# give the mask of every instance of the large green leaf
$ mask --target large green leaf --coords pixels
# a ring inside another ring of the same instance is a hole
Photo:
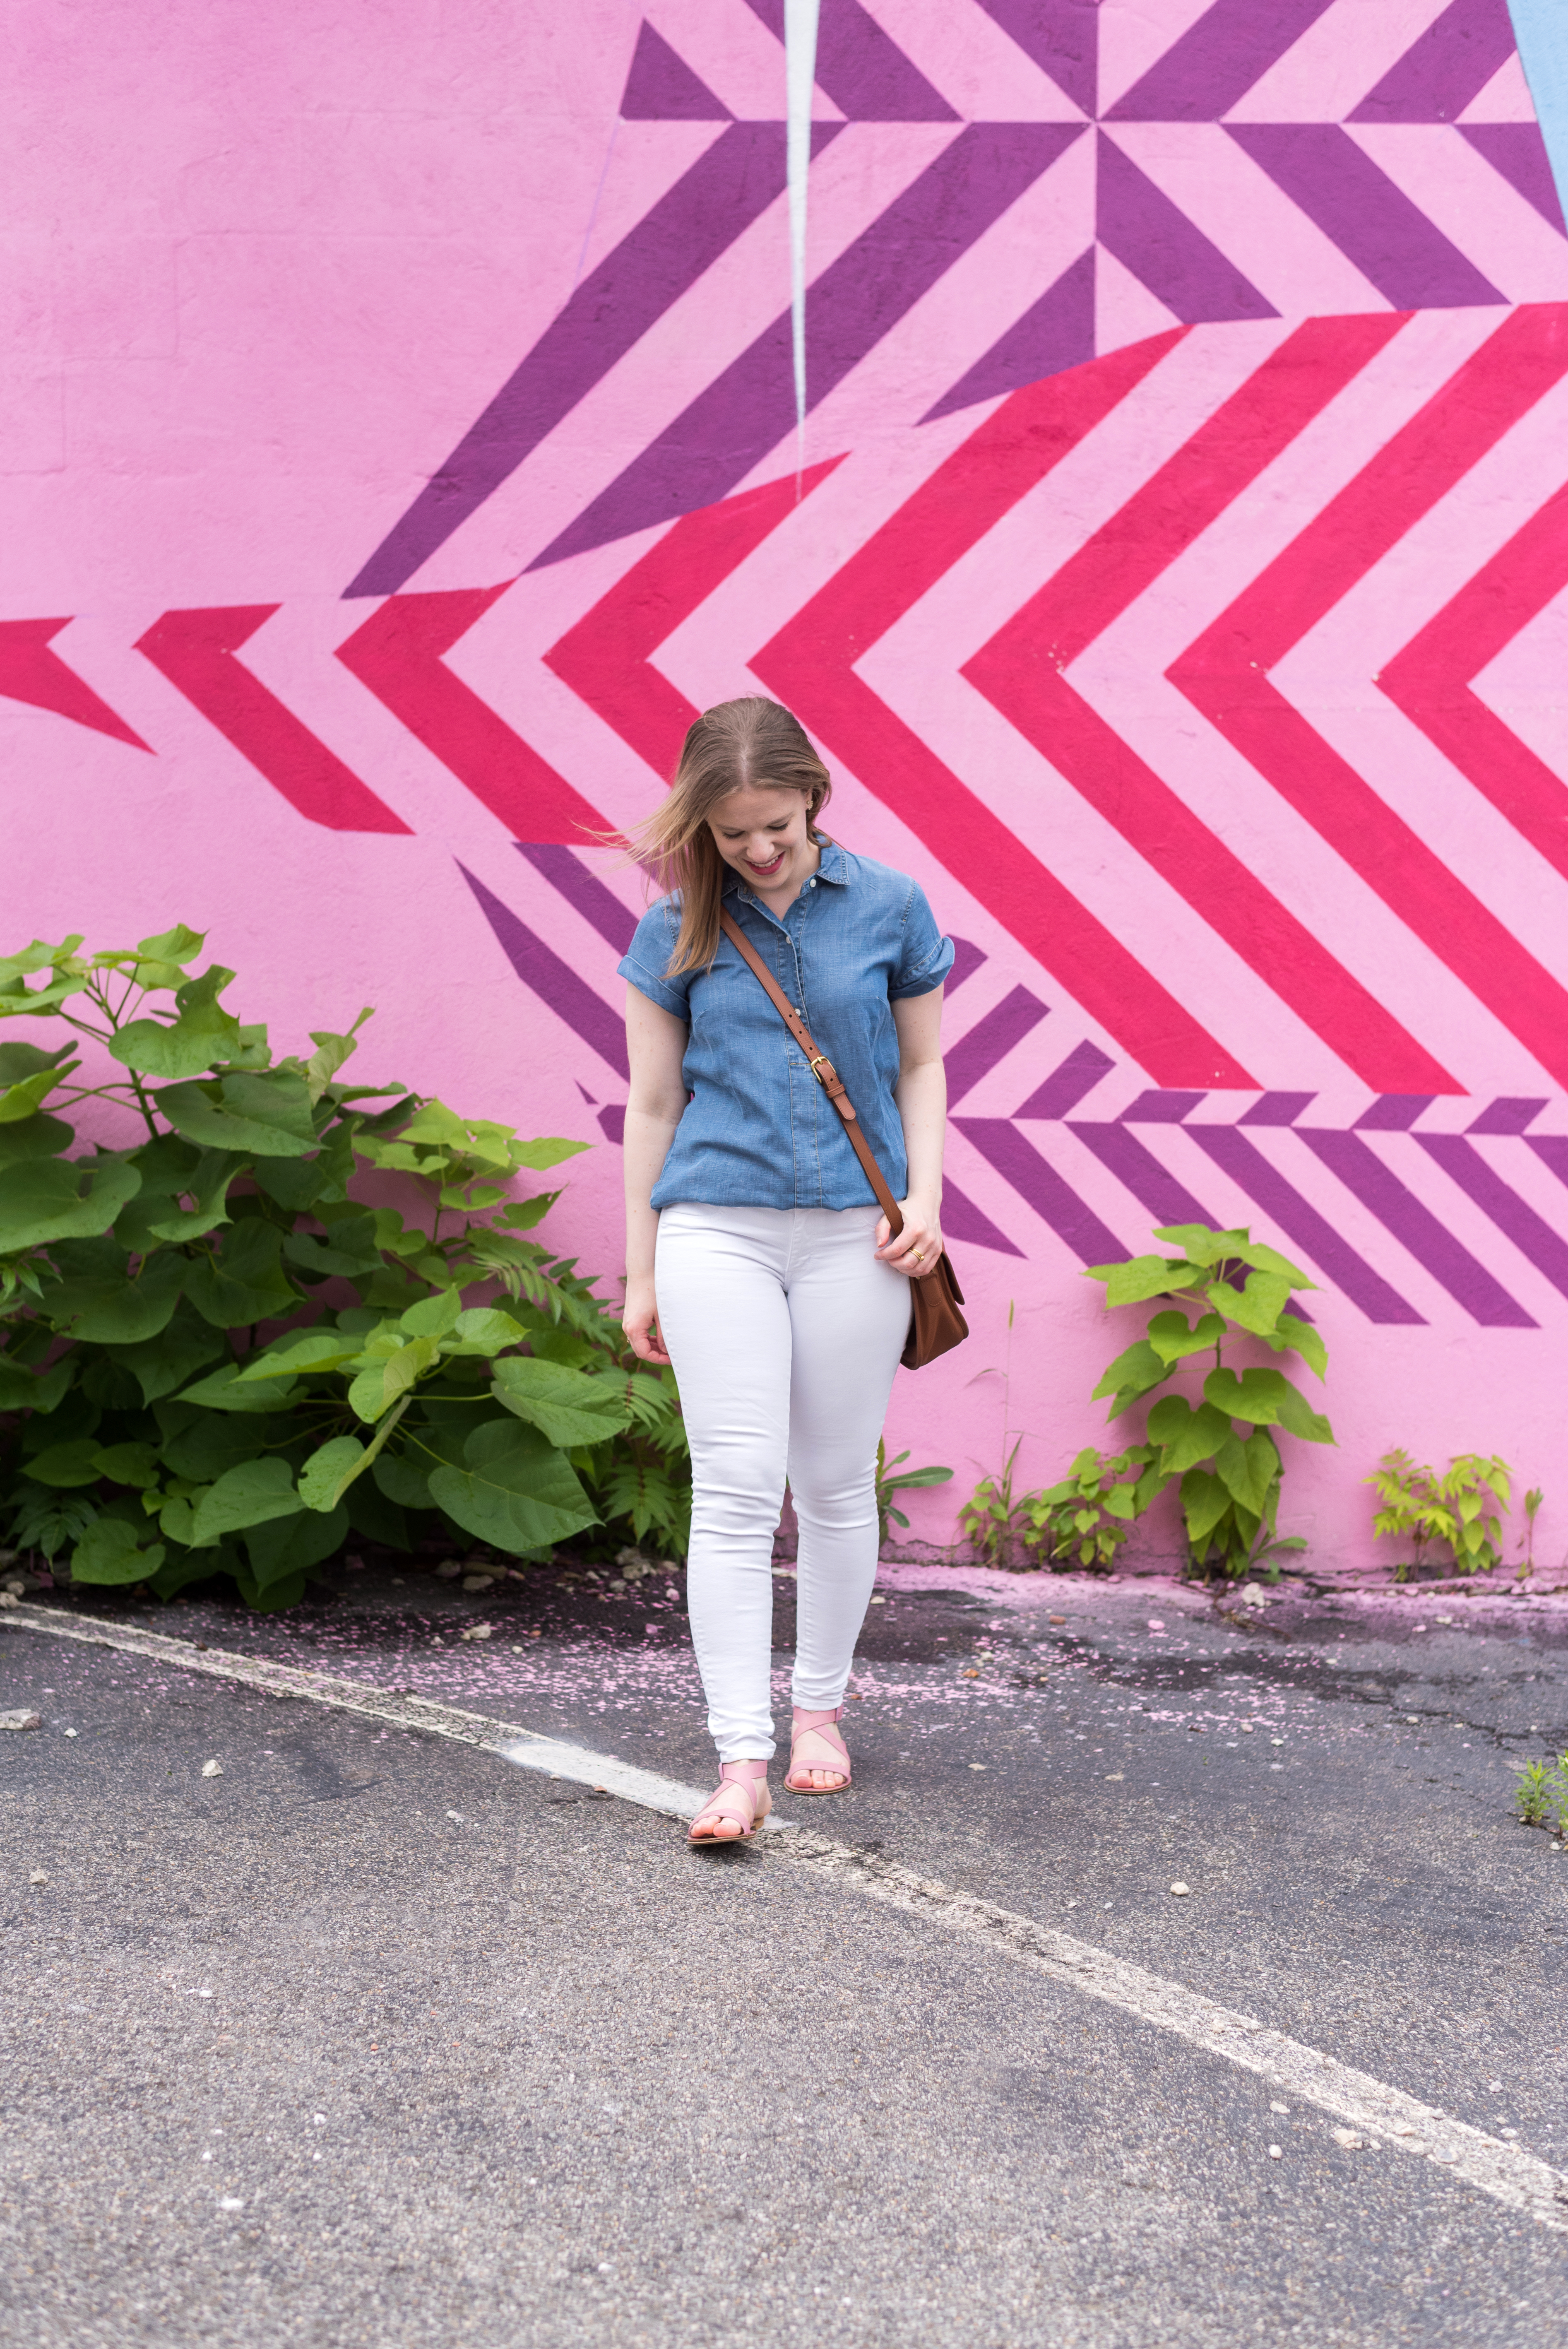
[[[1212,1284],[1206,1293],[1212,1308],[1233,1322],[1257,1336],[1272,1333],[1292,1290],[1289,1280],[1276,1274],[1253,1271],[1240,1291],[1223,1281]]]
[[[375,1486],[393,1506],[416,1511],[428,1511],[434,1505],[428,1481],[428,1472],[436,1464],[428,1455],[418,1452],[394,1453],[387,1451],[377,1460],[371,1475]]]
[[[1276,1351],[1291,1349],[1297,1352],[1321,1380],[1326,1377],[1327,1362],[1326,1346],[1316,1328],[1292,1314],[1281,1313],[1274,1331],[1267,1338],[1272,1350]]]
[[[72,1040],[51,1051],[24,1040],[0,1043],[0,1087],[7,1088],[48,1071],[63,1073],[64,1064],[76,1059],[79,1049]]]
[[[156,1338],[170,1324],[180,1298],[188,1266],[181,1257],[161,1254],[144,1259],[137,1276],[105,1279],[68,1278],[46,1292],[45,1306],[47,1320],[76,1340],[129,1348]]]
[[[223,1336],[181,1303],[166,1327],[153,1339],[116,1349],[112,1358],[130,1371],[139,1382],[144,1403],[150,1405],[179,1389],[206,1365],[217,1360],[223,1349]]]
[[[400,1318],[400,1329],[410,1338],[428,1337],[439,1339],[450,1335],[462,1317],[461,1292],[454,1287],[446,1288],[419,1301],[404,1311]]]
[[[377,1458],[408,1406],[407,1398],[387,1413],[368,1447],[361,1445],[357,1439],[347,1435],[333,1439],[313,1454],[300,1472],[298,1490],[307,1508],[323,1513],[335,1509],[351,1485]]]
[[[1194,1266],[1205,1268],[1233,1256],[1247,1246],[1250,1235],[1247,1229],[1242,1227],[1221,1230],[1200,1224],[1156,1227],[1154,1236],[1176,1248]]]
[[[624,1379],[598,1380],[552,1362],[511,1355],[496,1363],[490,1392],[511,1413],[540,1428],[552,1444],[563,1449],[599,1444],[628,1425],[632,1413],[624,1397]]]
[[[68,1358],[40,1375],[21,1363],[0,1358],[0,1411],[48,1414],[55,1410],[71,1385],[74,1365]]]
[[[463,1346],[488,1358],[520,1344],[525,1333],[511,1315],[496,1308],[484,1307],[466,1309],[458,1316],[455,1334]],[[592,1359],[592,1350],[583,1345],[582,1350],[583,1359]]]
[[[161,1568],[167,1553],[161,1541],[140,1545],[137,1527],[118,1518],[101,1517],[86,1530],[71,1556],[72,1582],[97,1585],[126,1585],[148,1579]]]
[[[199,1546],[222,1538],[223,1535],[298,1514],[304,1506],[296,1491],[288,1461],[274,1456],[243,1461],[219,1477],[194,1509],[193,1541]]]
[[[1188,1471],[1181,1480],[1181,1497],[1189,1541],[1198,1554],[1235,1505],[1221,1477],[1208,1471],[1195,1468]]]
[[[177,1544],[193,1547],[199,1546],[195,1525],[195,1510],[208,1488],[201,1487],[190,1495],[176,1495],[164,1501],[159,1514],[160,1528],[167,1539]],[[215,1549],[217,1543],[215,1537],[201,1546]]]
[[[1212,1371],[1203,1382],[1205,1398],[1228,1416],[1258,1425],[1277,1423],[1303,1440],[1331,1444],[1336,1441],[1327,1419],[1313,1411],[1306,1400],[1281,1372],[1264,1368],[1245,1370],[1239,1378],[1232,1370]]]
[[[302,1159],[260,1158],[252,1172],[259,1192],[274,1203],[299,1215],[312,1211],[327,1202],[342,1199],[342,1183],[352,1167],[339,1168],[331,1148],[335,1136],[329,1135],[325,1145],[315,1154]]]
[[[1205,1403],[1193,1412],[1183,1397],[1165,1396],[1150,1409],[1148,1423],[1148,1440],[1161,1446],[1161,1470],[1168,1476],[1179,1475],[1212,1456],[1232,1435],[1231,1424],[1222,1413]]]
[[[539,1431],[510,1419],[482,1423],[467,1437],[461,1468],[444,1464],[433,1470],[428,1480],[431,1497],[463,1529],[500,1548],[519,1554],[548,1547],[597,1521],[595,1509],[568,1464]]]
[[[182,924],[176,924],[167,930],[137,942],[133,972],[137,985],[147,990],[177,988],[185,980],[185,967],[201,952],[206,933],[198,933]]]
[[[45,1099],[79,1066],[74,1041],[50,1053],[25,1041],[0,1045],[0,1126],[22,1123],[33,1117]]]
[[[348,1511],[340,1505],[325,1515],[306,1512],[287,1520],[275,1520],[252,1528],[243,1535],[243,1546],[257,1588],[266,1590],[286,1578],[307,1571],[335,1553],[348,1532]]]
[[[102,1475],[115,1484],[140,1490],[153,1489],[160,1483],[160,1473],[157,1455],[152,1446],[144,1443],[125,1442],[98,1449],[94,1461]]]
[[[140,1177],[139,1192],[117,1218],[117,1235],[126,1250],[141,1254],[158,1244],[151,1226],[180,1212],[177,1199],[188,1188],[203,1159],[201,1151],[174,1133],[162,1133],[126,1154]]]
[[[13,957],[0,957],[0,1018],[36,1015],[57,1009],[61,1003],[88,986],[91,966],[76,953],[83,939],[77,934],[57,944],[37,940]],[[44,970],[51,971],[51,978],[36,988],[28,988],[26,978]]]
[[[41,1111],[25,1119],[0,1126],[0,1168],[56,1158],[74,1142],[75,1134],[72,1124]]]
[[[355,1437],[346,1435],[331,1439],[312,1454],[300,1471],[297,1486],[306,1509],[325,1514],[336,1507],[345,1491],[366,1465],[368,1455],[366,1447]]]
[[[1225,1336],[1225,1323],[1217,1312],[1203,1313],[1195,1323],[1190,1323],[1186,1313],[1176,1309],[1155,1315],[1149,1324],[1148,1341],[1163,1364],[1171,1366],[1178,1361],[1212,1347]]]
[[[297,1382],[293,1378],[284,1377],[257,1381],[244,1380],[240,1364],[230,1360],[182,1392],[180,1400],[200,1404],[205,1409],[252,1414],[265,1413],[287,1404]]]
[[[241,1046],[241,1022],[220,1005],[218,999],[236,975],[215,964],[199,978],[181,983],[175,992],[176,1017],[170,1021],[151,1015],[129,1022],[114,1036],[108,1048],[111,1057],[134,1071],[172,1081],[190,1079],[232,1058]]]
[[[1203,1269],[1182,1258],[1168,1258],[1149,1255],[1115,1264],[1088,1268],[1084,1277],[1105,1281],[1109,1308],[1140,1301],[1202,1283]]]
[[[216,1258],[201,1257],[190,1263],[185,1287],[191,1304],[213,1325],[226,1330],[286,1316],[300,1300],[281,1268],[282,1233],[277,1226],[253,1216],[226,1228]]]
[[[1115,1360],[1109,1367],[1093,1392],[1093,1399],[1111,1398],[1113,1406],[1109,1415],[1111,1420],[1169,1376],[1169,1369],[1148,1340],[1140,1340]]]
[[[1261,1519],[1269,1508],[1270,1499],[1282,1471],[1279,1453],[1273,1438],[1259,1429],[1244,1443],[1233,1433],[1214,1455],[1215,1472],[1233,1498]]]
[[[358,1373],[348,1389],[348,1405],[363,1422],[373,1423],[412,1387],[420,1376],[439,1359],[440,1340],[433,1336],[419,1336],[397,1349],[390,1357]]]
[[[99,1449],[92,1437],[82,1437],[52,1444],[32,1457],[26,1464],[27,1475],[37,1482],[57,1488],[82,1487],[98,1483],[102,1473],[98,1464]]]
[[[362,1337],[346,1331],[327,1320],[305,1330],[288,1332],[250,1361],[239,1375],[242,1382],[254,1382],[333,1371],[362,1352]]]
[[[177,1131],[203,1147],[238,1151],[262,1157],[302,1158],[317,1147],[307,1086],[302,1075],[291,1071],[279,1070],[258,1073],[236,1072],[215,1081],[179,1083],[160,1089],[153,1098]]]
[[[191,1198],[190,1208],[180,1206],[176,1199],[150,1223],[150,1237],[160,1242],[184,1244],[204,1237],[219,1226],[230,1221],[228,1196],[232,1183],[250,1168],[250,1161],[244,1154],[224,1151],[203,1151],[189,1181],[180,1187],[181,1195]]]
[[[511,1156],[515,1164],[534,1171],[544,1171],[593,1146],[584,1142],[556,1137],[544,1137],[512,1142]]]
[[[10,1254],[70,1238],[96,1237],[108,1231],[121,1208],[139,1190],[140,1177],[135,1167],[120,1158],[107,1156],[96,1161],[65,1162],[53,1158],[25,1161],[0,1167],[0,1254]],[[26,1133],[26,1123],[5,1131],[14,1133]]]

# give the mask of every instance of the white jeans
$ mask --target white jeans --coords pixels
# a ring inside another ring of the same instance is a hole
[[[908,1280],[874,1257],[878,1207],[795,1210],[682,1204],[662,1211],[656,1241],[655,1288],[660,1328],[678,1378],[693,1461],[692,1537],[688,1560],[688,1605],[696,1653],[720,1761],[771,1757],[771,1551],[787,1475],[799,1526],[795,1704],[826,1710],[840,1704],[876,1574],[878,1536],[874,1487],[876,1450],[912,1309]]]

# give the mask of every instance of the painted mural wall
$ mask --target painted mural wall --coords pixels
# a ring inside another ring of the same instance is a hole
[[[806,426],[798,446],[790,347],[782,0],[92,0],[10,14],[0,238],[0,688],[6,949],[36,934],[115,943],[186,919],[242,975],[234,1003],[285,1043],[377,1005],[366,1058],[469,1112],[593,1140],[548,1229],[587,1266],[616,1269],[624,1059],[615,967],[643,894],[589,839],[646,811],[697,708],[760,687],[796,708],[835,772],[834,834],[917,875],[960,946],[947,1021],[954,1124],[947,1228],[973,1303],[973,1345],[895,1389],[889,1448],[953,1464],[960,1494],[1021,1430],[1020,1472],[1045,1482],[1104,1424],[1088,1389],[1119,1343],[1080,1268],[1140,1248],[1161,1221],[1249,1223],[1313,1270],[1340,1449],[1292,1462],[1284,1518],[1332,1557],[1370,1555],[1365,1473],[1383,1448],[1501,1450],[1547,1493],[1543,1549],[1568,1542],[1563,1396],[1568,1244],[1568,233],[1501,0],[822,0],[810,186]],[[945,1538],[952,1499],[915,1495],[915,1532]]]

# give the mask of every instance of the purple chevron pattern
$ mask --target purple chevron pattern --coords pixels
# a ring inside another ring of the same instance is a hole
[[[1094,0],[952,0],[956,50],[972,12],[1012,47],[1022,121],[981,112],[941,87],[941,58],[918,63],[898,45],[896,6],[872,15],[858,0],[822,0],[818,88],[841,119],[818,123],[819,167],[836,171],[842,133],[877,125],[882,140],[854,181],[885,180],[885,199],[846,237],[837,183],[813,198],[837,251],[815,271],[808,294],[808,402],[814,412],[833,400],[950,274],[1002,280],[967,311],[969,350],[907,420],[940,418],[1171,324],[1301,316],[1326,309],[1460,306],[1568,296],[1568,245],[1538,129],[1504,83],[1514,50],[1505,0],[1450,0],[1352,93],[1337,67],[1347,40],[1367,47],[1366,0],[1215,0],[1127,77],[1126,36]],[[639,27],[621,109],[624,124],[712,121],[716,140],[597,265],[362,567],[346,593],[377,595],[404,586],[607,378],[638,380],[640,348],[676,305],[700,318],[703,291],[783,188],[782,126],[738,121],[680,53],[680,16]],[[789,319],[784,300],[527,560],[544,566],[721,499],[775,457],[793,427]],[[783,0],[744,0],[781,48]],[[1520,206],[1555,236],[1522,233]]]

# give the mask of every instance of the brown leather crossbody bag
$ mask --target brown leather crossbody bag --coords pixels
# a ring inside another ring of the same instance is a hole
[[[763,961],[727,912],[720,912],[720,927],[753,971],[842,1120],[850,1142],[896,1237],[904,1221],[863,1132],[844,1085]],[[962,1310],[963,1294],[945,1248],[929,1273],[911,1278],[912,1314],[909,1333],[901,1358],[903,1366],[917,1370],[958,1344],[970,1334]]]

